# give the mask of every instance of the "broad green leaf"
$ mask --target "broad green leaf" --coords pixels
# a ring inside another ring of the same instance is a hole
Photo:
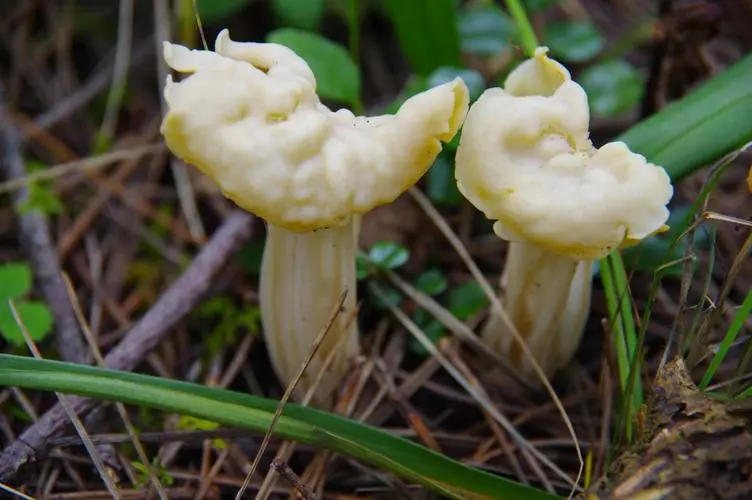
[[[401,437],[334,414],[288,403],[272,432],[276,437],[308,444],[360,460],[416,483],[438,494],[454,500],[482,500],[505,499],[550,500],[556,497],[547,493],[465,465]],[[156,377],[79,365],[0,354],[0,385],[60,392],[148,407],[217,422],[223,425],[264,432],[269,428],[278,405],[277,401],[221,389]]]
[[[209,24],[216,23],[242,11],[246,7],[250,4],[251,0],[195,0],[196,8],[201,19],[202,23]]]
[[[471,9],[462,11],[459,16],[459,32],[462,50],[467,53],[483,56],[495,56],[510,46],[510,42],[517,36],[517,29],[512,19],[506,16],[498,7],[491,6],[483,8]]]
[[[33,301],[19,301],[14,303],[17,312],[30,337],[35,341],[42,341],[51,331],[53,323],[53,319],[49,309],[44,303]],[[25,340],[22,332],[16,321],[9,304],[7,300],[3,300],[0,304],[0,334],[10,343],[19,347],[25,345]]]
[[[643,83],[642,78],[638,70],[626,61],[621,59],[613,59],[597,64],[586,69],[577,80],[587,93],[591,111],[593,115],[604,116],[614,116],[629,111],[640,102],[643,94]]]
[[[426,174],[426,192],[428,197],[437,204],[443,204],[452,206],[460,203],[463,198],[457,187],[454,171],[453,155],[443,152],[437,156],[432,166]]]
[[[416,278],[415,287],[422,292],[430,296],[435,296],[441,294],[448,288],[448,284],[446,278],[442,272],[436,269],[432,269],[422,273]]]
[[[725,71],[719,74],[685,97],[631,128],[618,138],[628,144],[632,150],[644,155],[653,163],[663,166],[675,182],[692,173],[697,169],[714,161],[726,154],[741,147],[752,139],[752,55],[748,55]]]
[[[408,249],[396,243],[389,241],[382,241],[374,243],[369,252],[369,256],[372,262],[383,269],[394,269],[403,265],[409,260],[410,254]]]
[[[324,0],[272,0],[272,5],[276,14],[283,25],[295,28],[299,28],[312,31],[318,27],[324,13],[325,4]]]
[[[23,296],[31,290],[32,282],[32,274],[28,263],[16,262],[0,265],[0,302],[6,302],[10,298],[18,298]]]
[[[468,88],[471,103],[477,99],[482,94],[485,89],[485,82],[483,76],[475,70],[444,66],[437,69],[428,76],[427,83],[427,88],[438,86],[451,81],[458,77],[462,79]]]
[[[385,4],[401,47],[412,69],[420,75],[427,75],[441,66],[460,66],[460,44],[457,19],[457,10],[453,0],[386,0]]]
[[[463,321],[478,313],[483,309],[488,306],[489,302],[488,298],[478,283],[474,281],[471,281],[453,288],[450,293],[448,299],[448,309],[459,319]]]
[[[546,28],[544,37],[545,43],[551,50],[551,55],[564,61],[576,63],[591,59],[601,51],[605,44],[605,39],[593,24],[585,22],[574,22],[564,21],[549,24]]]
[[[267,35],[267,41],[287,46],[294,51],[307,62],[316,77],[318,94],[323,98],[344,103],[355,107],[360,100],[361,81],[359,70],[345,48],[319,35],[312,33],[292,28],[283,28],[272,32]]]

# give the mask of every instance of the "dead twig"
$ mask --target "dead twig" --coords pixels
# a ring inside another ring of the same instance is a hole
[[[78,363],[87,363],[89,357],[87,347],[80,332],[74,310],[68,298],[55,245],[50,235],[46,219],[41,213],[32,210],[25,212],[18,211],[18,222],[20,230],[20,237],[29,254],[29,259],[42,294],[53,314],[55,320],[58,351],[63,360]],[[22,156],[19,135],[12,122],[2,96],[3,90],[0,86],[0,147],[2,151],[0,162],[0,170],[9,181],[26,177],[25,163]],[[29,190],[26,185],[13,193],[14,206],[19,207],[28,199]]]
[[[235,247],[250,236],[252,215],[236,209],[225,221],[198,255],[184,274],[166,291],[152,308],[139,320],[123,339],[104,359],[107,368],[118,370],[132,370],[197,303],[212,283],[212,278],[224,264]],[[7,481],[25,464],[43,454],[51,439],[60,436],[67,426],[68,418],[58,403],[0,454],[0,480]],[[99,401],[77,397],[70,399],[72,409],[80,416],[98,405]]]

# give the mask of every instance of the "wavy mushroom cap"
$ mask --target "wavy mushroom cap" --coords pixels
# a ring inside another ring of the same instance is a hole
[[[421,178],[441,150],[441,141],[450,141],[464,120],[468,106],[468,90],[461,78],[431,89],[407,100],[396,114],[373,117],[357,117],[347,110],[331,111],[320,102],[313,73],[303,59],[284,46],[270,43],[241,43],[232,41],[226,29],[218,35],[214,52],[189,49],[169,43],[164,43],[164,56],[170,68],[190,75],[179,83],[168,78],[164,92],[168,108],[161,130],[171,151],[187,163],[195,166],[216,182],[224,194],[238,205],[275,225],[299,232],[341,225],[352,215],[364,213],[379,205],[392,201]]]
[[[498,236],[511,241],[528,242],[579,260],[601,259],[618,247],[633,243],[663,228],[669,214],[666,206],[674,192],[665,169],[647,162],[643,156],[633,153],[623,142],[613,142],[595,150],[588,137],[589,113],[587,95],[562,66],[546,57],[545,48],[539,48],[535,55],[512,72],[505,83],[513,92],[498,88],[487,90],[471,108],[465,121],[456,158],[456,180],[463,195],[489,218],[495,220],[494,229]]]

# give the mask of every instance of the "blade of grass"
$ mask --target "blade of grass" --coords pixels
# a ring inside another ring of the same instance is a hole
[[[507,7],[519,30],[520,40],[527,56],[531,57],[539,44],[533,27],[526,13],[522,4],[519,0],[506,0]]]
[[[750,290],[742,304],[736,312],[732,321],[719,347],[707,369],[699,385],[700,390],[706,390],[716,372],[744,326],[747,319],[752,313],[752,290]]]
[[[639,123],[620,136],[619,140],[626,142],[632,150],[644,155],[652,162],[665,167],[673,181],[678,181],[729,152],[739,148],[752,139],[752,85],[748,84],[752,76],[752,55],[748,55],[680,100],[673,103],[651,117]]]
[[[263,432],[268,429],[278,405],[277,401],[221,389],[156,377],[46,360],[0,354],[0,385],[61,392],[136,405],[193,416],[227,425]],[[364,461],[415,482],[433,491],[457,500],[478,499],[543,500],[557,498],[548,493],[469,467],[412,442],[389,433],[333,414],[288,403],[273,430],[275,436],[313,445]]]
[[[602,271],[600,274],[604,289],[615,342],[617,362],[621,392],[624,402],[628,400],[629,404],[622,404],[624,411],[619,413],[625,427],[627,439],[631,441],[633,433],[631,416],[636,414],[643,402],[643,391],[640,377],[630,377],[630,372],[637,348],[637,341],[638,337],[632,314],[629,285],[625,268],[619,252],[615,252],[601,260]],[[639,370],[639,362],[636,369]],[[632,384],[628,382],[634,380]]]

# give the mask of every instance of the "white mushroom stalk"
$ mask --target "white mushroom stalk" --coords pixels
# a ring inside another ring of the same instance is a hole
[[[351,358],[359,353],[358,329],[355,316],[356,298],[355,258],[359,216],[377,206],[391,202],[421,178],[442,148],[441,142],[453,139],[468,110],[468,90],[460,78],[410,98],[395,115],[357,117],[345,108],[334,113],[320,102],[313,73],[305,61],[285,46],[266,43],[241,43],[232,41],[226,29],[217,38],[214,51],[198,51],[165,42],[164,56],[171,69],[190,75],[178,83],[169,78],[164,93],[169,110],[161,129],[170,151],[211,178],[229,199],[268,222],[267,241],[262,263],[260,301],[265,337],[273,367],[284,384],[291,382],[344,290],[348,292],[346,302],[294,395],[299,400],[315,384],[324,361],[333,353],[334,358],[315,389],[313,404],[322,407],[331,407],[335,392]]]
[[[531,59],[524,62],[508,76],[503,88],[488,89],[471,107],[464,125],[456,158],[456,178],[460,192],[490,219],[495,220],[493,232],[510,243],[501,283],[501,300],[512,322],[546,375],[550,376],[570,361],[578,347],[589,312],[593,262],[619,248],[634,243],[662,229],[669,215],[667,205],[674,192],[665,169],[647,162],[644,156],[631,152],[623,142],[613,142],[596,149],[589,140],[589,112],[587,95],[561,64],[547,57],[547,48],[539,47]],[[488,322],[482,334],[485,341],[531,382],[536,377],[533,365],[503,321],[495,315]]]

